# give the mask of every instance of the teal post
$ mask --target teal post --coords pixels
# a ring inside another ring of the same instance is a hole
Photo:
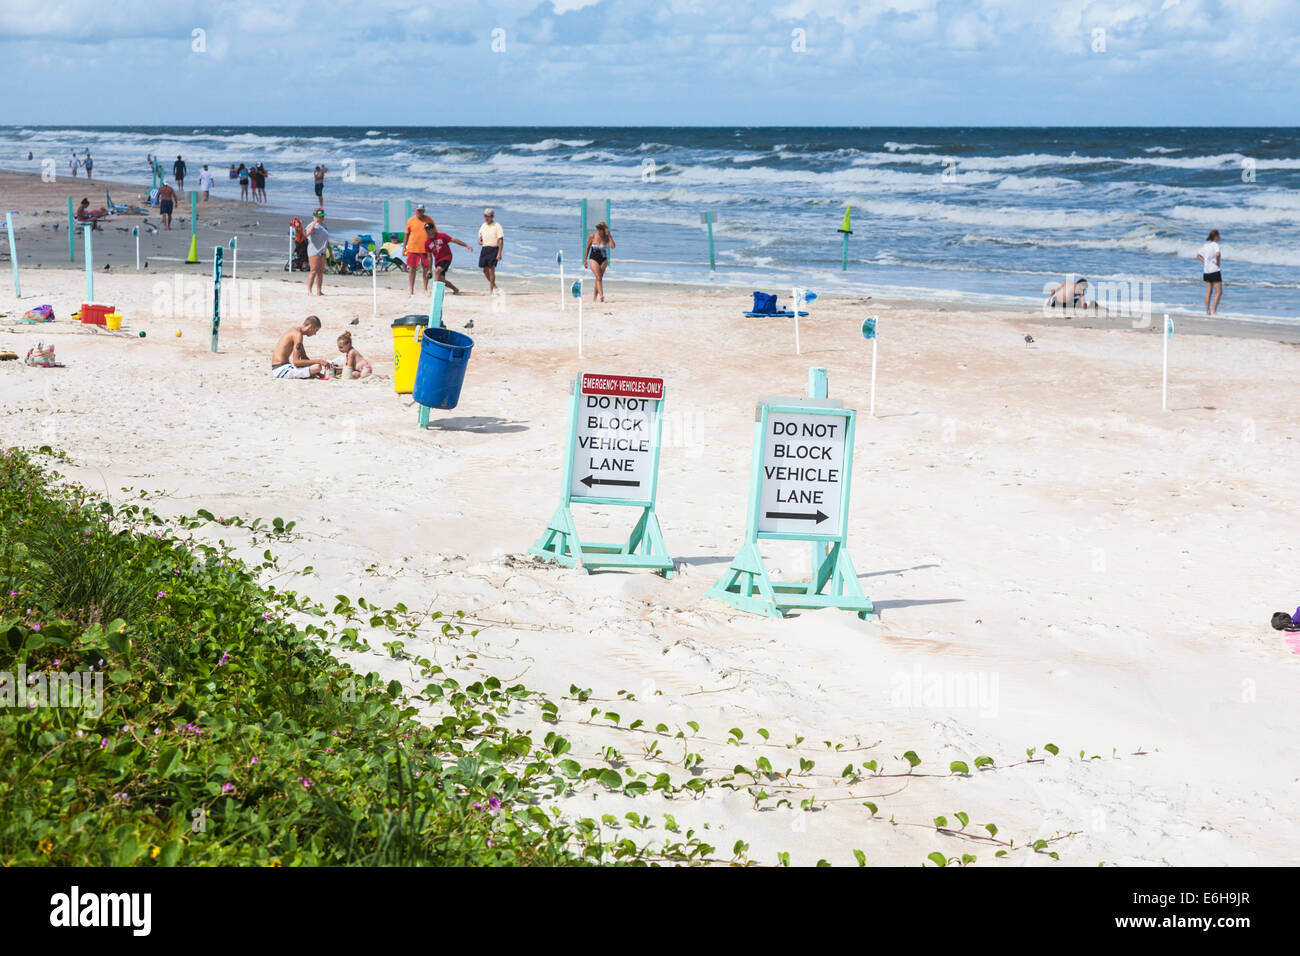
[[[18,261],[13,224],[13,212],[6,212],[6,223],[8,243],[13,272],[13,285],[15,298],[21,298]]]
[[[197,191],[190,191],[191,205],[191,225],[192,239],[197,240],[197,225],[198,203],[198,196]]]
[[[711,212],[706,212],[703,217],[707,227],[708,238],[710,271],[716,271],[715,252],[713,230],[713,218]]]
[[[68,221],[67,225],[69,249],[69,259],[70,263],[75,262],[75,233],[73,203],[73,198],[70,196],[67,201],[68,215]]]
[[[94,302],[93,285],[93,260],[92,237],[93,230],[89,224],[83,230],[85,245],[86,291],[86,300],[88,304]]]
[[[611,219],[611,200],[607,198],[605,201],[605,221],[608,227]],[[613,252],[611,247],[606,250],[606,261],[607,267],[612,264],[612,256]],[[612,236],[612,225],[611,228],[610,226]]]
[[[580,206],[580,229],[581,233],[580,238],[579,248],[583,250],[583,257],[582,264],[585,269],[587,262],[586,252],[588,233],[588,200],[582,199]]]
[[[598,567],[639,568],[654,570],[669,579],[674,574],[675,561],[668,553],[656,512],[657,481],[662,435],[663,391],[655,402],[652,421],[646,430],[651,441],[648,491],[642,496],[627,499],[606,497],[599,494],[578,496],[573,493],[574,475],[574,453],[582,395],[583,376],[580,372],[572,387],[564,465],[562,469],[562,500],[541,536],[527,553],[569,568],[579,568],[588,573]],[[641,513],[627,541],[607,543],[580,540],[571,508],[573,502],[599,506],[617,505],[641,508]]]
[[[443,327],[442,315],[445,286],[443,282],[435,282],[432,292],[428,319],[426,325],[426,329],[433,329]],[[430,411],[429,407],[420,404],[418,415],[418,428],[427,429],[429,423]]]
[[[409,220],[412,214],[412,203],[409,199],[405,201],[405,208],[406,218],[404,222]]]
[[[214,247],[213,264],[213,311],[211,331],[211,349],[213,353],[217,352],[220,320],[220,309],[221,285],[223,266],[223,247],[219,245]]]
[[[849,240],[849,234],[846,232],[842,234],[842,271],[847,271],[848,246]]]
[[[808,374],[808,394],[811,399],[825,399],[829,397],[827,368],[822,367],[810,367]],[[811,545],[811,566],[814,572],[825,558],[826,552],[826,545],[814,541]],[[797,312],[801,304],[797,299],[793,307]]]
[[[384,214],[384,220],[383,233],[388,234],[390,231],[390,205],[389,200],[385,199],[383,204]]]

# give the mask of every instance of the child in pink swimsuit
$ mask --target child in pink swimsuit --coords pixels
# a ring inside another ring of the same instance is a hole
[[[338,338],[337,343],[341,354],[331,362],[339,372],[340,376],[345,378],[362,379],[374,374],[372,366],[358,350],[353,347],[350,333],[345,331]]]

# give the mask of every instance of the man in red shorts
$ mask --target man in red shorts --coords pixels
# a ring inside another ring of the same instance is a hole
[[[430,256],[428,250],[429,240],[437,235],[437,228],[433,219],[426,214],[424,203],[416,206],[414,215],[409,218],[405,227],[404,250],[408,276],[408,294],[413,296],[416,271],[422,272],[424,281],[424,290],[428,290],[430,271]]]
[[[473,252],[473,247],[468,244],[445,233],[430,231],[430,239],[427,244],[431,255],[435,272],[434,278],[436,282],[443,282],[453,295],[460,295],[460,290],[445,277],[452,264],[452,257],[451,244],[457,244]]]

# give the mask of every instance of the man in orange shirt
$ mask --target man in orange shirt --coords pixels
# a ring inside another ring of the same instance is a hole
[[[408,276],[408,294],[413,296],[416,269],[423,271],[424,288],[427,292],[430,274],[430,259],[428,251],[428,241],[437,235],[437,228],[433,219],[426,214],[424,203],[416,206],[414,215],[409,218],[405,227],[404,250]]]

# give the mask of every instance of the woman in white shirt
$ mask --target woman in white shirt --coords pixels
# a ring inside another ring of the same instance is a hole
[[[312,221],[305,230],[309,265],[308,292],[310,296],[314,285],[317,295],[323,295],[321,288],[328,250],[329,234],[324,222],[325,216],[323,209],[318,208],[313,215]]]
[[[1196,256],[1203,263],[1203,279],[1206,284],[1205,305],[1207,315],[1215,314],[1222,296],[1221,256],[1219,244],[1220,234],[1216,228],[1210,232],[1205,243]],[[1213,306],[1210,305],[1213,293]]]

